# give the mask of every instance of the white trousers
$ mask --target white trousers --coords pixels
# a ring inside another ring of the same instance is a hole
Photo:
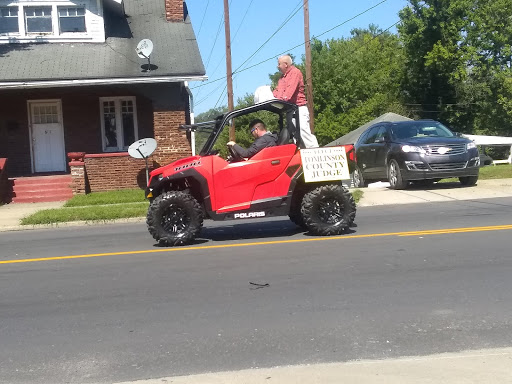
[[[299,111],[300,133],[301,137],[304,144],[306,148],[314,148],[319,147],[317,139],[315,135],[311,133],[309,121],[310,121],[309,111],[307,105],[299,106],[298,113]],[[295,120],[294,123],[295,125]]]

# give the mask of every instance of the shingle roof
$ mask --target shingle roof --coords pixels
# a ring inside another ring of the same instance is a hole
[[[27,44],[0,44],[0,82],[71,80],[158,77],[175,76],[203,76],[205,72],[193,29],[188,14],[184,22],[168,22],[165,18],[165,0],[124,0],[126,13],[129,17],[125,19],[110,17],[107,31],[108,37],[105,43],[59,43]],[[159,67],[149,72],[143,72],[141,66],[147,64],[147,60],[139,58],[135,51],[138,42],[145,38],[150,38],[155,46],[151,58],[151,64]]]
[[[374,124],[379,122],[390,121],[390,122],[399,121],[411,120],[412,119],[390,112],[388,112],[369,122],[361,126],[341,137],[326,145],[327,146],[333,146],[349,144],[354,144],[359,138],[362,133],[369,127]]]

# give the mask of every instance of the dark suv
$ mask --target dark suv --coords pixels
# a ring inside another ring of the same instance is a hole
[[[356,187],[365,186],[369,180],[389,180],[391,189],[405,189],[410,181],[425,185],[429,185],[444,178],[458,177],[462,185],[475,185],[478,179],[480,162],[478,150],[475,143],[456,134],[439,122],[431,120],[383,122],[372,125],[361,135],[355,145],[355,166],[353,172],[353,180]]]

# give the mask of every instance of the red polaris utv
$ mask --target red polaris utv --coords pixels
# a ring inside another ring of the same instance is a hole
[[[298,116],[298,106],[277,99],[226,113],[209,122],[180,126],[185,130],[194,134],[199,150],[199,155],[182,159],[152,171],[146,191],[146,196],[150,201],[147,217],[148,231],[162,245],[180,245],[192,242],[201,231],[204,217],[215,220],[233,220],[288,215],[293,222],[315,235],[337,235],[343,233],[353,222],[357,210],[352,195],[343,185],[341,180],[305,183],[300,151],[304,147],[300,135],[299,119],[291,120]],[[272,116],[279,126],[277,146],[265,148],[248,160],[239,158],[233,150],[225,160],[219,153],[220,149],[216,143],[223,131],[228,129],[232,121],[238,118],[250,116],[265,110],[266,116]]]

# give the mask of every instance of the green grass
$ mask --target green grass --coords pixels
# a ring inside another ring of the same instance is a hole
[[[487,166],[480,168],[479,179],[493,179],[512,178],[512,164],[500,164],[495,166],[493,165]]]
[[[498,179],[508,178],[512,178],[512,165],[508,164],[501,164],[495,166],[491,165],[480,168],[479,175],[479,180]],[[440,182],[458,182],[458,178],[449,178],[440,180]]]
[[[352,193],[353,197],[356,203],[358,203],[362,197],[364,193],[364,192],[358,189],[356,189],[352,191]]]
[[[100,206],[98,205],[55,209],[43,210],[36,212],[36,213],[21,220],[21,225],[51,224],[75,221],[109,221],[117,219],[139,217],[143,217],[146,215],[149,202],[140,202],[138,203],[117,204]]]
[[[86,195],[75,195],[73,198],[66,202],[65,207],[71,207],[90,206],[99,205],[122,204],[145,201],[144,191],[140,189],[128,189],[124,190],[91,193]]]

